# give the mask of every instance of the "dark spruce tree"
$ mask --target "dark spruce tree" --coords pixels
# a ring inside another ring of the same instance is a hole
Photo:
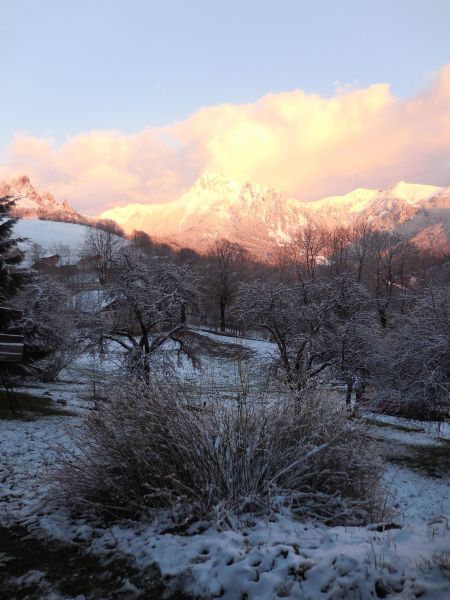
[[[16,201],[11,197],[0,197],[0,305],[3,305],[14,297],[21,289],[25,282],[26,274],[19,268],[23,258],[23,254],[18,245],[21,239],[13,237],[13,229],[18,219],[12,216],[12,211]]]
[[[0,332],[6,332],[18,333],[14,329],[16,321],[21,318],[21,312],[16,310],[14,306],[14,298],[21,290],[25,282],[26,274],[19,268],[23,258],[23,254],[18,245],[21,239],[13,237],[13,229],[18,219],[11,214],[15,204],[14,198],[8,197],[0,197]],[[10,411],[14,414],[19,408],[12,384],[12,378],[17,373],[15,356],[11,357],[11,348],[3,342],[0,364],[0,385],[4,387]]]

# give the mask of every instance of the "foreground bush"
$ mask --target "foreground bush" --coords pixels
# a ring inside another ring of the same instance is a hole
[[[225,519],[248,512],[271,512],[288,506],[300,516],[316,518],[328,523],[357,523],[369,518],[374,507],[379,474],[370,442],[362,425],[348,419],[344,408],[315,392],[308,393],[300,400],[287,396],[272,403],[267,398],[248,400],[241,396],[232,401],[214,399],[201,406],[193,404],[181,387],[156,380],[151,386],[137,382],[121,388],[108,404],[88,416],[81,434],[75,439],[76,451],[65,459],[59,478],[68,503],[78,508],[92,507],[106,515],[138,517],[161,509],[169,509],[178,520],[217,516]]]

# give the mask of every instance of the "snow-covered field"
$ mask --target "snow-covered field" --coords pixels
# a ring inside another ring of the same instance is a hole
[[[82,247],[87,235],[91,230],[89,227],[79,224],[49,221],[36,219],[20,219],[16,224],[14,228],[14,236],[27,239],[18,245],[25,251],[25,262],[32,260],[28,255],[30,249],[33,244],[39,244],[43,250],[43,256],[64,253],[63,260],[69,262],[76,261],[81,259]]]
[[[64,244],[70,247],[71,251],[78,251],[84,241],[86,233],[90,228],[78,224],[48,221],[35,219],[20,219],[15,226],[14,233],[17,237],[24,237],[28,239],[30,243],[37,243],[41,245],[46,249],[50,249],[54,244]],[[24,247],[27,248],[27,243],[24,243]]]
[[[450,460],[446,460],[450,447],[437,430],[402,420],[370,417],[386,466],[383,481],[392,511],[385,530],[376,523],[365,527],[330,527],[296,520],[288,510],[266,518],[246,517],[237,529],[206,523],[194,523],[184,534],[168,532],[169,520],[162,515],[158,522],[138,523],[122,522],[111,527],[72,516],[50,499],[48,479],[54,468],[54,458],[60,444],[70,446],[70,430],[82,427],[81,413],[90,408],[93,382],[101,385],[102,378],[116,369],[114,357],[105,361],[101,370],[94,368],[86,355],[66,374],[63,383],[29,390],[42,395],[50,391],[53,399],[66,401],[78,416],[54,415],[23,420],[9,419],[0,420],[0,569],[8,570],[8,549],[1,546],[1,533],[19,525],[49,545],[59,540],[69,547],[75,546],[87,555],[96,557],[106,566],[113,559],[124,558],[142,573],[142,579],[129,583],[126,570],[120,574],[121,594],[77,593],[76,598],[157,598],[144,591],[144,579],[159,573],[167,594],[178,589],[201,598],[252,599],[292,598],[320,600],[387,598],[448,600],[450,596]],[[232,349],[241,346],[249,350],[242,361],[253,375],[272,362],[273,348],[269,342],[231,338],[196,332],[212,343],[218,343],[219,352],[203,359],[203,370],[220,375],[221,382],[231,381],[235,368],[223,349],[227,343]],[[52,595],[48,595],[48,579],[31,570],[22,575],[35,580],[36,597],[68,598],[57,581],[52,584]],[[192,382],[197,374],[191,367],[183,363],[184,375]],[[22,585],[17,579],[5,577],[6,590]]]

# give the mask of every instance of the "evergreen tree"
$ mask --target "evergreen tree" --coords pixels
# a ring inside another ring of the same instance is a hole
[[[25,282],[25,273],[20,271],[18,268],[23,259],[23,254],[17,244],[23,239],[13,237],[13,229],[18,219],[11,215],[15,202],[12,197],[8,196],[0,198],[0,304],[14,297],[20,290]]]

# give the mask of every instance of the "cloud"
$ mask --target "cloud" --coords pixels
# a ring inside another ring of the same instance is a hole
[[[9,163],[6,168],[0,169],[0,179],[23,173],[28,174],[36,187],[50,191],[59,199],[68,198],[72,205],[84,212],[95,214],[107,207],[133,202],[157,202],[175,197],[186,184],[182,177],[185,170],[180,152],[168,144],[161,132],[156,130],[148,130],[132,135],[127,135],[114,131],[95,131],[73,137],[60,147],[56,146],[51,139],[38,139],[18,133],[11,143]]]
[[[7,166],[0,169],[0,178],[26,172],[40,189],[48,189],[60,199],[67,198],[77,209],[93,214],[114,206],[136,202],[147,203],[162,202],[177,198],[204,170],[212,170],[240,181],[252,180],[278,188],[288,196],[306,200],[349,191],[357,187],[383,187],[401,180],[442,185],[450,185],[450,64],[442,69],[429,88],[409,99],[403,100],[395,97],[387,84],[377,84],[358,90],[340,87],[331,99],[297,90],[290,92],[266,95],[254,103],[235,105],[226,104],[203,108],[184,120],[168,126],[127,135],[117,131],[94,131],[74,136],[58,147],[53,140],[17,134],[10,144]]]

